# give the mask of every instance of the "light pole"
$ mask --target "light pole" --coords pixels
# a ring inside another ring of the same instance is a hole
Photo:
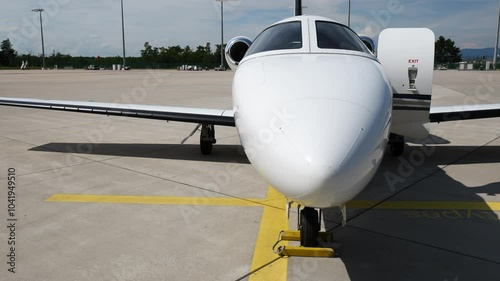
[[[124,24],[123,4],[123,0],[121,0],[121,11],[122,29],[122,34],[123,52],[123,66],[122,64],[123,69],[125,69],[126,61],[125,42],[125,39]]]
[[[498,21],[496,37],[496,40],[494,52],[493,65],[493,69],[496,70],[497,57],[498,43],[499,39],[500,23],[500,2],[499,0],[499,4]]]
[[[350,27],[350,23],[351,7],[351,0],[348,0],[348,22],[347,26]]]
[[[221,70],[224,69],[224,41],[223,24],[223,0],[219,1],[221,2],[221,64],[220,66]]]
[[[221,3],[220,7],[221,17],[221,45],[220,47],[221,51],[220,66],[220,70],[222,70],[224,66],[224,46],[223,25],[223,4],[224,0],[215,0]]]
[[[41,35],[42,49],[42,70],[45,69],[45,60],[44,43],[43,31],[42,16],[42,12],[45,10],[43,9],[32,9],[33,12],[39,12],[40,18]]]
[[[235,0],[216,0],[217,2],[221,2],[221,7],[220,5],[221,11],[220,9],[221,13],[221,58],[220,69],[222,70],[224,67],[224,36],[223,29],[224,31],[223,18],[223,2],[228,1],[237,1]]]

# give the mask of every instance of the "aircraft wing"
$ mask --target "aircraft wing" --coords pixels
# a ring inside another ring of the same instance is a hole
[[[226,126],[235,126],[234,115],[233,110],[180,107],[145,105],[95,102],[52,100],[14,98],[0,97],[0,105],[34,108],[52,110],[66,111],[95,114],[141,118],[185,122],[217,125]]]
[[[431,107],[429,117],[431,122],[441,122],[463,120],[474,119],[489,118],[500,117],[500,104],[479,104],[477,105],[446,106]]]

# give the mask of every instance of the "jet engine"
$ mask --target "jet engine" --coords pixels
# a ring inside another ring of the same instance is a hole
[[[232,70],[236,70],[240,61],[242,60],[246,53],[252,42],[249,38],[243,36],[239,36],[232,39],[228,42],[226,46],[225,53],[226,60],[228,64]]]
[[[363,42],[374,55],[376,55],[375,45],[373,40],[369,37],[364,35],[359,35],[360,38]]]

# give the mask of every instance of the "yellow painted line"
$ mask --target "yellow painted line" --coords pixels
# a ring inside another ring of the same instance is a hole
[[[374,209],[395,210],[464,210],[473,210],[500,211],[500,202],[472,202],[450,201],[387,201],[375,207]],[[351,201],[347,203],[347,208],[366,209],[371,207],[378,203],[377,201],[370,201],[368,200],[364,201],[358,200],[356,201]]]
[[[186,197],[164,196],[140,196],[118,195],[97,195],[75,194],[55,194],[48,198],[45,202],[64,202],[87,203],[111,203],[134,204],[157,204],[180,205],[196,205],[219,206],[255,206],[262,207],[264,204],[274,206],[280,209],[284,208],[285,204],[281,195],[273,198],[268,197],[263,199],[259,198],[228,198],[206,197]],[[500,211],[500,202],[474,202],[452,201],[387,201],[375,207],[374,209],[401,210],[457,210]],[[346,203],[348,208],[361,209],[365,209],[370,208],[380,202],[371,200],[357,200]]]
[[[288,229],[286,214],[284,209],[286,202],[285,197],[269,186],[268,189],[266,198],[271,206],[264,206],[261,221],[253,256],[250,271],[253,272],[258,269],[258,271],[250,275],[248,281],[286,281],[287,277],[287,258],[281,258],[272,251],[272,247],[276,241],[281,230]],[[283,242],[283,245],[287,246],[288,242]]]
[[[285,197],[269,186],[266,198],[230,198],[196,197],[154,196],[104,195],[66,194],[56,194],[46,199],[47,202],[106,203],[139,204],[195,205],[218,206],[240,206],[263,207],[262,217],[250,269],[249,281],[286,281],[287,275],[288,258],[276,255],[271,249],[274,244],[280,231],[288,229],[286,214],[284,208],[286,201]],[[380,210],[485,210],[500,211],[500,202],[472,202],[450,201],[387,201],[373,208]],[[348,208],[366,209],[376,205],[379,201],[367,200],[357,200],[346,203]],[[280,245],[284,246],[291,254],[310,255],[310,252],[300,252],[304,249],[293,247],[287,247],[289,242],[283,241]],[[325,252],[324,256],[328,256],[332,253]]]
[[[157,204],[180,205],[196,205],[219,206],[262,206],[262,204],[267,204],[267,199],[250,199],[228,198],[195,197],[183,197],[161,196],[138,196],[116,195],[95,195],[73,194],[56,194],[46,199],[46,202],[62,202],[85,203],[111,203],[134,204]]]

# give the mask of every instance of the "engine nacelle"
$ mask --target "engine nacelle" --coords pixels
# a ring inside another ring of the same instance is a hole
[[[367,36],[363,35],[359,35],[360,38],[363,42],[374,55],[376,55],[375,45],[373,39]]]
[[[239,36],[232,39],[228,42],[226,46],[225,53],[226,60],[228,64],[232,70],[236,70],[240,61],[242,60],[246,53],[252,42],[249,38],[243,36]]]

